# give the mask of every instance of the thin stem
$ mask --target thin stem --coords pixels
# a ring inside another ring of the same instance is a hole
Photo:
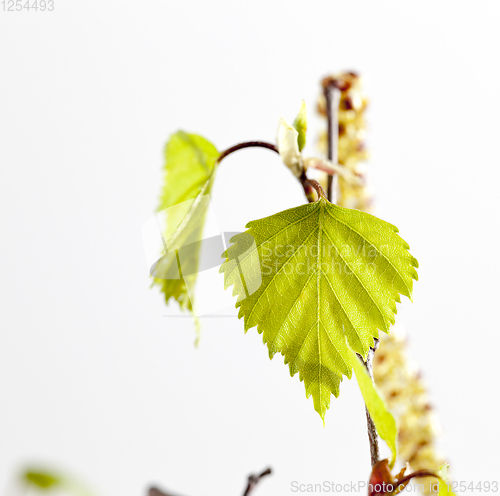
[[[249,496],[252,492],[260,480],[264,477],[271,474],[272,472],[271,468],[268,468],[259,474],[251,474],[248,478],[247,485],[243,496]],[[151,487],[148,491],[148,496],[172,496],[172,494],[161,490],[155,487]]]
[[[266,142],[260,141],[249,141],[247,142],[243,142],[233,146],[227,149],[220,154],[217,160],[218,164],[226,157],[231,154],[237,151],[245,148],[256,147],[265,148],[273,151],[279,153],[278,149],[274,144]],[[313,191],[309,183],[305,171],[302,171],[301,175],[298,178],[304,190],[305,195],[309,203],[315,201]]]
[[[328,158],[334,164],[338,164],[338,138],[339,116],[339,108],[341,92],[334,79],[326,78],[323,82],[323,88],[326,101],[327,118],[328,148],[327,152]],[[366,416],[367,420],[367,428],[370,446],[371,462],[373,468],[380,460],[379,440],[377,430],[369,412],[365,405]],[[328,180],[327,197],[330,202],[335,203],[337,194],[338,184],[338,179],[336,174],[328,176]],[[370,348],[365,365],[371,380],[374,381],[373,374],[373,358],[379,342],[378,339],[374,339],[374,348]]]
[[[217,160],[219,163],[226,157],[236,151],[246,148],[253,147],[257,147],[266,148],[271,150],[277,153],[279,153],[278,149],[274,144],[266,142],[260,141],[249,141],[247,142],[240,143],[229,148],[222,152]]]
[[[272,473],[272,472],[271,468],[268,468],[258,475],[253,474],[248,477],[248,483],[244,493],[243,496],[249,496],[250,494],[254,489],[257,484],[260,480],[262,478]]]
[[[365,405],[366,416],[367,420],[367,428],[369,441],[370,445],[371,463],[373,468],[380,460],[379,437],[375,425],[368,410]],[[374,339],[374,345],[371,349],[370,347],[365,364],[368,374],[374,383],[373,368],[373,360],[376,349],[377,350],[379,343],[379,339]]]
[[[341,92],[339,88],[334,83],[334,81],[327,79],[324,84],[324,93],[326,101],[327,119],[327,128],[328,146],[327,155],[329,160],[335,164],[338,164],[338,134],[339,112],[339,107]],[[337,175],[329,175],[328,178],[327,197],[330,202],[336,203],[338,180]]]
[[[299,176],[299,181],[300,181],[304,190],[305,195],[309,203],[313,202],[316,200],[315,199],[313,191],[313,186],[311,186],[311,180],[308,179],[306,174],[303,170],[302,173],[300,177]]]

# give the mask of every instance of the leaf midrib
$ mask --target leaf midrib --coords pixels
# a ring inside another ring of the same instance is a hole
[[[322,359],[320,335],[320,318],[321,284],[321,270],[322,236],[324,217],[324,210],[325,208],[324,203],[320,203],[320,210],[318,236],[317,265],[317,329],[318,351],[318,360],[319,364],[318,373],[318,387],[319,405],[323,404],[321,383],[322,373]]]

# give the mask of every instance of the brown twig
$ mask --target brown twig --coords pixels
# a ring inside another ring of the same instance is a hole
[[[338,81],[334,78],[327,77],[322,82],[325,99],[326,99],[328,148],[328,159],[336,165],[338,162],[338,135],[339,113],[339,106],[341,94],[341,88]],[[380,455],[378,434],[372,418],[368,410],[365,405],[367,421],[367,427],[370,446],[370,450],[372,467],[376,465],[380,460]],[[337,175],[329,175],[328,180],[327,197],[330,202],[336,203],[337,181]],[[378,346],[378,339],[374,339],[374,348],[370,348],[365,365],[370,377],[373,382],[373,367],[372,363],[374,354]]]
[[[220,154],[217,160],[219,163],[226,157],[236,151],[246,148],[253,147],[257,147],[266,148],[271,150],[277,153],[279,153],[278,149],[274,144],[266,142],[260,141],[249,141],[247,142],[243,142],[235,145],[227,149]]]
[[[244,493],[243,496],[248,496],[254,489],[257,484],[260,480],[262,478],[272,473],[271,467],[266,469],[261,473],[257,475],[253,474],[248,477],[248,483]]]
[[[266,142],[260,141],[249,141],[247,142],[243,142],[233,146],[227,149],[220,154],[217,160],[218,164],[225,158],[229,155],[239,150],[252,147],[256,147],[265,148],[273,151],[279,153],[278,149],[274,144]],[[302,171],[301,175],[298,179],[303,187],[305,195],[307,199],[310,203],[314,201],[314,195],[313,191],[311,187],[308,183],[308,179],[305,171]]]
[[[148,496],[173,496],[172,494],[164,492],[155,487],[151,487],[148,492]]]
[[[314,195],[313,191],[313,187],[311,185],[310,181],[307,177],[305,171],[302,171],[302,173],[298,180],[300,181],[304,190],[305,195],[309,203],[316,201]]]
[[[266,476],[271,474],[272,472],[271,468],[268,468],[259,474],[253,474],[249,476],[246,488],[243,496],[249,496],[255,487],[262,478]],[[170,493],[165,492],[155,487],[151,487],[148,492],[148,496],[174,496]]]
[[[373,468],[380,460],[379,437],[375,425],[371,416],[368,410],[365,405],[366,416],[367,420],[367,428],[370,446],[371,462]],[[376,350],[377,350],[379,343],[379,339],[374,339],[374,346],[370,348],[368,353],[366,362],[364,362],[367,371],[373,383],[374,382],[373,369],[373,358]]]
[[[327,155],[329,160],[335,164],[338,164],[338,139],[339,107],[341,92],[336,83],[336,79],[326,78],[322,81],[324,94],[326,100],[327,122],[327,130],[328,146]],[[328,175],[327,197],[330,202],[336,203],[337,181],[338,183],[337,175]]]

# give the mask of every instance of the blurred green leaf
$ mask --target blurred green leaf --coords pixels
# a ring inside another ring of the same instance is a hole
[[[159,285],[167,303],[172,297],[179,303],[181,308],[192,310],[193,304],[188,293],[188,287],[194,285],[199,259],[200,244],[214,176],[219,153],[212,143],[200,136],[179,131],[171,136],[165,148],[165,181],[158,210],[164,216],[161,227],[167,253],[157,262],[153,272],[154,284]]]
[[[395,462],[397,454],[396,442],[397,436],[397,429],[395,420],[393,416],[389,411],[383,399],[373,383],[367,372],[364,364],[352,349],[351,354],[353,366],[357,381],[367,408],[374,423],[378,433],[382,439],[386,442],[390,449],[392,454],[390,466],[392,468]]]
[[[39,468],[30,467],[20,474],[20,478],[22,483],[41,492],[51,492],[56,489],[58,495],[62,489],[65,493],[77,496],[91,496],[94,494],[83,484],[78,480],[70,475]]]
[[[21,476],[24,481],[29,484],[37,487],[41,489],[51,489],[57,486],[61,485],[62,480],[61,477],[54,474],[40,471],[32,470],[27,470]]]

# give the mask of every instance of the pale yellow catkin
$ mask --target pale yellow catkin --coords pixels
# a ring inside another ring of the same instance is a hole
[[[360,180],[355,182],[349,181],[343,177],[339,177],[339,186],[338,205],[349,208],[354,208],[365,211],[370,211],[371,203],[371,195],[366,184],[365,163],[368,157],[365,147],[366,125],[364,115],[368,102],[366,96],[362,90],[361,79],[354,71],[326,77],[322,84],[334,84],[341,92],[339,108],[339,129],[338,152],[338,163],[345,167],[356,177]],[[326,105],[325,96],[321,94],[318,102],[317,109],[320,114],[326,117]],[[326,130],[320,134],[319,147],[326,154],[327,140]]]

